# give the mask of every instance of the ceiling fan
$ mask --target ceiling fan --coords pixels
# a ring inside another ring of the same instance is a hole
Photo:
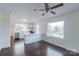
[[[57,13],[51,10],[54,9],[55,9],[64,5],[63,3],[60,3],[52,7],[49,6],[48,3],[44,3],[45,8],[43,9],[34,9],[34,11],[44,11],[46,12],[42,14],[42,16],[46,15],[44,14],[50,12],[53,14],[55,14]]]

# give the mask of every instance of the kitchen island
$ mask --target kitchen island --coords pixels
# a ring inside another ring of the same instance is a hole
[[[43,35],[41,34],[27,34],[29,35],[24,35],[24,43],[27,44],[28,44],[40,41],[43,39]]]

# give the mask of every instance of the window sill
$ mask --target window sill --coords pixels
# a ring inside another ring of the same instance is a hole
[[[64,39],[64,36],[60,35],[49,35],[47,36],[59,38],[61,39]]]

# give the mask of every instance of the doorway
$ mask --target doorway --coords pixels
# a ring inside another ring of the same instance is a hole
[[[24,53],[24,36],[27,30],[26,26],[27,27],[25,24],[17,24],[12,26],[10,41],[12,49],[14,52],[13,51],[14,55],[23,55]]]

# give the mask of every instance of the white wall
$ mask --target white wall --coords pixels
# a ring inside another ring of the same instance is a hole
[[[0,41],[1,45],[0,43],[1,46],[0,47],[3,48],[10,47],[10,24],[9,13],[3,9],[1,7],[0,12]]]
[[[62,47],[72,50],[79,52],[79,25],[78,27],[79,23],[79,11],[75,11],[67,13],[66,13],[53,18],[48,19],[43,22],[42,20],[42,22],[44,23],[40,24],[41,32],[44,32],[42,31],[47,32],[47,25],[49,22],[53,22],[62,21],[63,19],[64,23],[64,39],[63,40],[59,38],[53,37],[45,36],[44,40],[48,42],[59,46]],[[46,24],[46,25],[45,26],[45,24]]]
[[[0,50],[2,46],[1,43],[2,45],[1,34],[1,23],[2,25],[1,20],[2,22],[1,17],[2,17],[1,12],[1,8],[0,11]]]
[[[39,33],[41,34],[45,34],[46,32],[46,24],[44,20],[34,20],[33,22],[37,24],[39,24]]]

